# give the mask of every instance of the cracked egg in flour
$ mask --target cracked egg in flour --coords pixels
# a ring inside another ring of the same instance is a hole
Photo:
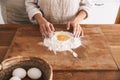
[[[75,57],[79,56],[76,54],[78,53],[76,53],[71,49],[74,49],[82,45],[80,38],[75,38],[72,33],[63,31],[59,31],[55,32],[52,38],[45,38],[43,44],[44,46],[48,47],[49,50],[54,51],[55,54],[58,50],[59,52],[62,51],[69,51],[74,54],[72,55]]]

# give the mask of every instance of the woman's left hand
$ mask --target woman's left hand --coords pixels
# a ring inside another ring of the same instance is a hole
[[[73,33],[74,37],[79,37],[84,35],[83,32],[83,30],[79,23],[80,22],[72,21],[68,23],[67,26],[67,30],[69,30],[71,26],[72,28],[73,26]]]

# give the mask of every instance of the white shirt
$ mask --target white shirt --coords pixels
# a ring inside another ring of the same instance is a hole
[[[89,16],[90,7],[91,9],[91,4],[89,0],[25,0],[26,10],[28,13],[28,14],[30,21],[34,23],[35,21],[33,18],[34,15],[38,13],[39,13],[45,17],[43,18],[46,18],[49,22],[57,24],[66,23],[70,21],[74,18],[75,18],[75,17],[80,10],[85,10]]]

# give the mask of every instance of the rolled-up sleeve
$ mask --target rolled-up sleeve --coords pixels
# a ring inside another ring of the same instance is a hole
[[[92,5],[91,1],[87,0],[81,0],[80,5],[79,11],[80,10],[84,10],[87,14],[86,18],[89,16],[91,11]]]
[[[28,16],[29,18],[32,23],[36,23],[36,20],[32,17],[34,17],[34,15],[38,13],[42,15],[42,12],[40,10],[38,5],[37,4],[38,0],[25,0],[26,12],[27,10]]]

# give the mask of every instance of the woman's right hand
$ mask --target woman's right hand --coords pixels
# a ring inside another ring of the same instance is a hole
[[[46,37],[51,38],[53,35],[54,30],[55,31],[53,24],[52,24],[49,22],[45,20],[45,22],[44,20],[41,24],[40,22],[40,31],[43,37]]]
[[[39,14],[36,14],[34,17],[37,21],[40,26],[40,31],[43,37],[48,37],[49,38],[53,36],[53,32],[55,31],[53,24],[52,24],[45,19],[44,17]]]

